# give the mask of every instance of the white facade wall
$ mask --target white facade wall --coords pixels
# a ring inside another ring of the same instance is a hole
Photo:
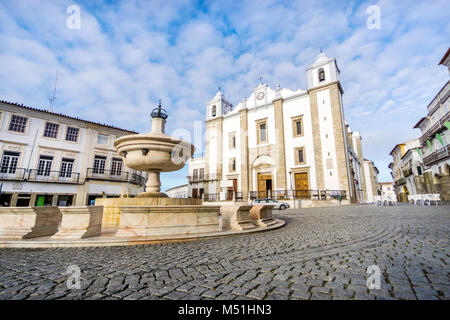
[[[295,188],[293,177],[289,173],[290,169],[295,168],[309,167],[310,180],[309,182],[311,191],[317,189],[315,161],[314,152],[313,137],[314,131],[312,125],[309,96],[307,95],[302,95],[301,97],[285,100],[283,104],[284,122],[285,151],[286,159],[287,177],[288,187],[291,188],[291,184]],[[294,138],[292,122],[293,117],[302,116],[303,116],[303,136]],[[305,147],[306,164],[297,166],[295,163],[294,149],[301,146]]]
[[[234,113],[231,115],[225,116],[223,120],[222,153],[222,174],[222,185],[227,185],[228,180],[226,175],[231,175],[240,174],[241,170],[240,142],[240,118],[239,113]],[[236,147],[230,150],[230,134],[234,134],[236,138]],[[236,161],[236,171],[230,171],[229,161],[234,158]],[[240,188],[241,179],[237,179],[239,184],[238,188]]]
[[[363,166],[365,174],[366,193],[367,201],[367,202],[371,203],[374,202],[374,192],[376,192],[376,190],[373,190],[371,181],[370,162],[366,161],[364,161]]]
[[[333,125],[333,121],[334,121],[331,109],[330,93],[328,89],[317,93],[317,102],[319,113],[319,121],[322,151],[322,157],[324,172],[324,179],[325,189],[334,190],[339,190],[339,179],[337,171],[337,158],[335,144],[335,139]],[[330,161],[332,165],[329,167]]]

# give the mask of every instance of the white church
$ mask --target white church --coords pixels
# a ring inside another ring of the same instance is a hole
[[[260,198],[267,198],[291,200],[300,199],[317,201],[335,199],[345,202],[371,202],[377,190],[377,171],[372,162],[363,158],[360,133],[351,131],[345,120],[342,99],[343,90],[340,83],[340,72],[336,60],[320,53],[313,65],[307,69],[308,90],[299,89],[295,91],[278,87],[273,89],[266,84],[260,82],[247,99],[243,100],[233,107],[220,90],[206,105],[206,148],[201,157],[195,157],[189,161],[189,178],[188,197],[201,197],[208,201],[240,200],[244,201]]]

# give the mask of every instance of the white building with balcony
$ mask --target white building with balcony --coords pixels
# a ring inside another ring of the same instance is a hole
[[[389,166],[394,181],[395,191],[399,202],[407,202],[408,195],[422,194],[424,190],[423,170],[424,171],[422,159],[417,151],[420,146],[419,138],[396,145],[389,154],[392,156],[393,160]]]
[[[420,119],[414,127],[421,130],[420,145],[421,156],[423,157],[424,171],[424,176],[427,193],[439,193],[441,196],[441,200],[450,200],[450,81],[447,82],[427,107],[428,112],[426,116]],[[450,48],[439,63],[446,66],[450,69]]]
[[[89,205],[94,203],[95,198],[102,197],[134,196],[138,193],[144,191],[146,177],[140,172],[136,172],[125,167],[121,158],[113,146],[113,141],[120,136],[136,133],[135,132],[60,114],[4,101],[0,101],[0,206],[42,206]]]

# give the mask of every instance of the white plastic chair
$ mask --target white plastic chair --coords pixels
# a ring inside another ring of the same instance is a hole
[[[426,205],[427,203],[428,200],[428,205],[431,205],[431,196],[433,195],[429,194],[423,194],[422,197],[422,201],[423,205]]]
[[[392,205],[394,205],[392,206],[397,205],[397,203],[396,199],[391,196],[387,196],[387,197],[386,201],[388,206]]]
[[[414,203],[415,205],[415,195],[409,195],[407,196],[408,198],[408,203],[410,204]]]
[[[440,194],[431,194],[430,197],[430,205],[433,200],[437,206],[439,204],[437,203],[441,201],[440,198]]]
[[[389,197],[391,202],[392,202],[392,205],[397,206],[397,198],[395,197]]]
[[[375,196],[374,199],[374,205],[376,206],[381,205],[381,196]]]
[[[424,200],[423,196],[425,195],[421,194],[417,194],[416,197],[416,205],[424,205]]]
[[[412,199],[411,200],[414,205],[418,205],[418,202],[421,201],[421,195],[419,194],[414,194],[416,195],[412,195],[408,196],[408,199]]]

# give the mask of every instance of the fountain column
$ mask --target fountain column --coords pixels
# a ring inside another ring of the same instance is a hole
[[[148,171],[148,179],[146,185],[146,194],[147,192],[154,193],[160,193],[161,182],[160,179],[160,171],[154,170],[150,171]]]

